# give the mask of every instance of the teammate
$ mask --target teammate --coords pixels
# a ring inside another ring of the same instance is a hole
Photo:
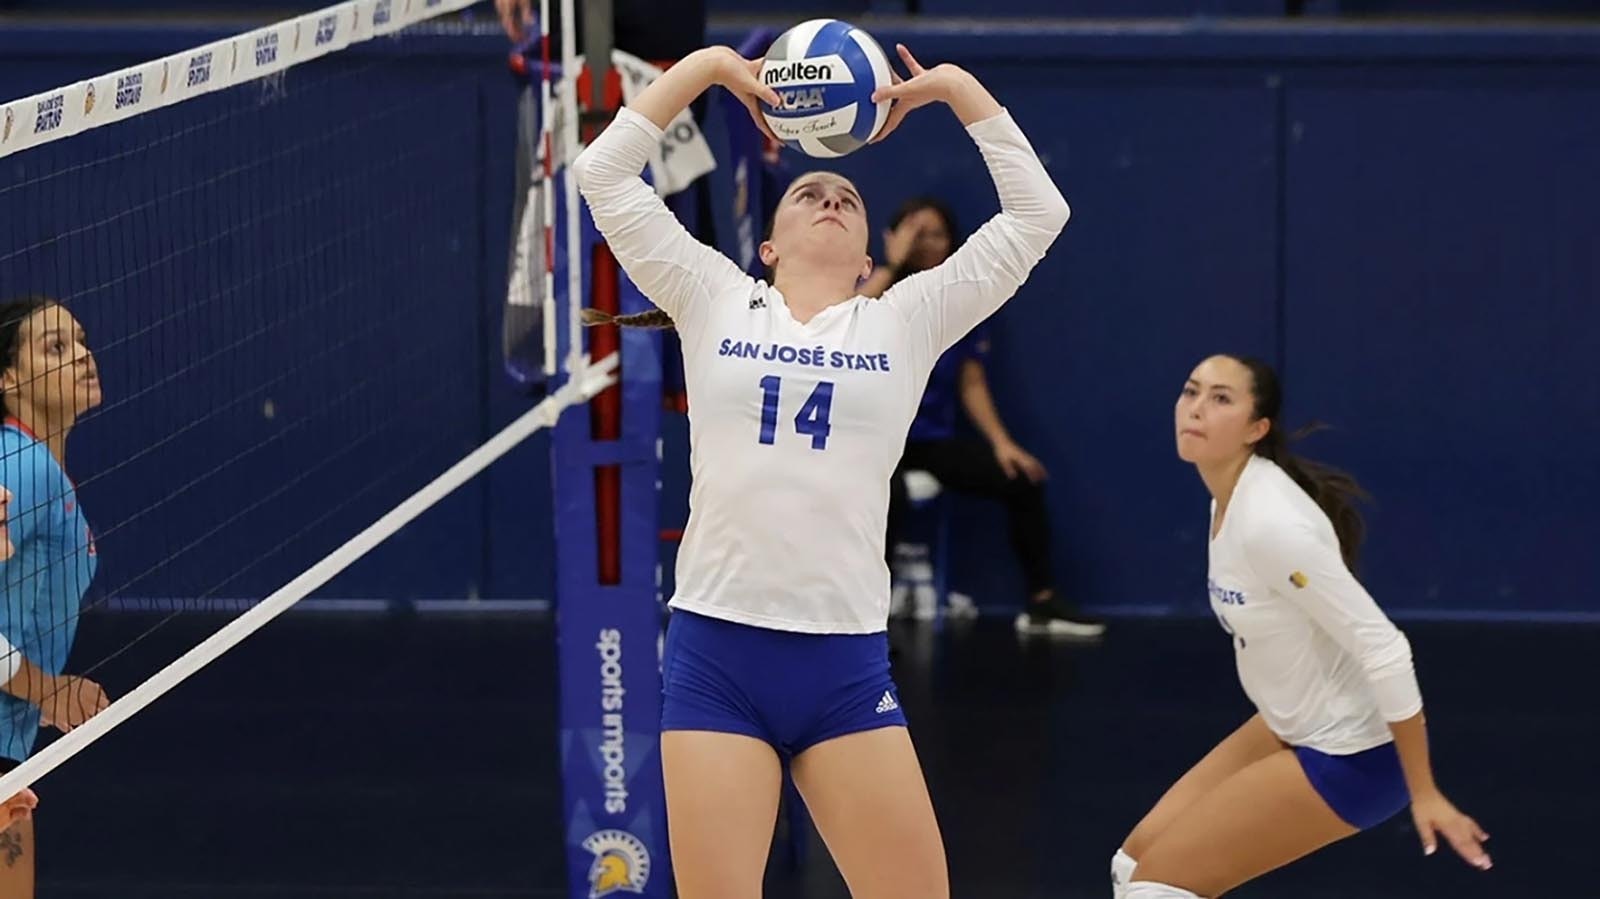
[[[903,476],[910,470],[926,471],[947,488],[999,500],[1007,507],[1011,544],[1024,573],[1027,590],[1026,609],[1016,617],[1016,626],[1023,634],[1098,637],[1106,630],[1103,622],[1083,614],[1056,588],[1050,550],[1050,523],[1043,484],[1048,474],[1043,464],[1009,436],[989,387],[985,366],[990,346],[987,323],[982,323],[939,357],[929,376],[899,464],[892,478],[887,545],[891,554],[911,505]],[[877,266],[860,290],[864,296],[877,297],[904,278],[944,263],[959,244],[954,214],[944,203],[929,196],[909,199],[891,217],[884,238],[885,264]],[[985,440],[958,437],[956,425],[958,404]]]
[[[1363,494],[1349,475],[1291,455],[1279,418],[1283,397],[1274,370],[1257,360],[1215,355],[1194,369],[1175,407],[1178,456],[1195,465],[1212,496],[1208,590],[1213,610],[1233,641],[1241,683],[1259,711],[1186,773],[1136,826],[1112,861],[1113,896],[1129,899],[1174,899],[1217,896],[1311,852],[1384,821],[1409,805],[1427,855],[1441,834],[1470,865],[1487,870],[1492,862],[1481,846],[1487,835],[1444,797],[1433,780],[1419,690],[1408,642],[1352,574],[1363,526],[1352,502]]]
[[[784,194],[760,253],[772,281],[751,279],[729,260],[692,239],[638,175],[671,118],[711,85],[720,84],[741,98],[764,130],[755,101],[779,99],[755,77],[759,66],[724,47],[696,51],[652,83],[574,163],[578,185],[611,249],[634,282],[675,323],[683,341],[691,430],[691,512],[683,539],[665,649],[662,753],[674,870],[684,899],[759,896],[786,761],[854,897],[935,899],[949,895],[947,867],[935,816],[890,675],[886,635],[890,583],[883,553],[890,478],[928,373],[939,355],[1011,297],[1063,228],[1070,210],[1015,122],[971,74],[948,64],[925,70],[900,46],[911,77],[879,92],[895,102],[884,136],[912,109],[940,101],[950,107],[979,147],[996,184],[1002,210],[943,265],[904,280],[877,300],[863,298],[857,285],[872,272],[863,199],[849,180],[825,172],[800,176]]]
[[[15,552],[0,564],[0,635],[14,650],[6,654],[9,679],[0,690],[0,770],[10,770],[31,754],[40,723],[68,731],[107,706],[106,693],[91,680],[62,674],[75,634],[80,601],[96,570],[95,547],[71,482],[63,471],[66,438],[81,415],[102,402],[95,361],[85,345],[83,328],[64,306],[42,297],[0,305],[0,415],[0,483],[9,493],[6,535]],[[0,897],[32,897],[35,852],[32,821],[23,817],[0,834]]]

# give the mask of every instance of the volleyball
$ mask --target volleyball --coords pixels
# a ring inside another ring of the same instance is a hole
[[[888,58],[868,32],[837,19],[813,19],[796,25],[775,39],[762,63],[760,79],[778,93],[782,102],[777,108],[762,102],[763,117],[774,134],[794,149],[814,157],[829,158],[843,156],[863,146],[881,131],[890,110],[890,102],[872,103],[871,96],[877,89],[892,86],[893,77]]]

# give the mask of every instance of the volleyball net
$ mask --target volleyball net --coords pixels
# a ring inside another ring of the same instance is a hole
[[[0,778],[0,796],[30,785],[309,595],[388,595],[385,585],[409,577],[464,594],[466,577],[451,582],[452,559],[477,556],[472,534],[415,521],[499,457],[615,381],[616,359],[588,360],[571,310],[554,308],[558,291],[556,242],[558,185],[552,176],[577,125],[560,125],[543,103],[531,138],[552,161],[547,172],[524,172],[508,284],[487,281],[508,252],[486,240],[486,199],[514,186],[487,182],[479,77],[461,66],[434,65],[417,47],[442,32],[431,20],[471,5],[472,0],[356,0],[0,106],[0,293],[13,337],[3,386],[8,420],[0,475],[11,481],[0,633],[60,691],[67,675],[91,678],[111,657],[149,671],[143,682]],[[151,627],[101,658],[68,657],[81,618],[107,608],[139,608],[152,615]],[[0,728],[13,756],[62,706],[10,686],[0,701]],[[242,612],[176,659],[143,639],[175,617],[224,607]],[[544,399],[491,435],[482,408],[507,373]],[[387,580],[362,575],[379,564],[393,570]]]

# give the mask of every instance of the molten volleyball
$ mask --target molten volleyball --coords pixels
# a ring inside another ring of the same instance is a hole
[[[877,89],[892,86],[893,77],[888,58],[877,42],[866,31],[836,19],[813,19],[795,26],[776,38],[764,58],[759,77],[782,98],[778,108],[762,102],[762,113],[772,132],[789,146],[813,157],[841,157],[863,146],[881,131],[890,110],[890,102],[872,103],[871,96]]]

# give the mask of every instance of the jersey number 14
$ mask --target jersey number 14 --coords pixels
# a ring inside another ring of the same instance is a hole
[[[811,436],[812,450],[824,450],[831,430],[830,419],[833,382],[820,381],[794,418],[795,431],[799,434]],[[764,445],[775,444],[781,381],[781,377],[769,374],[759,381],[763,394],[763,401],[759,442]]]

